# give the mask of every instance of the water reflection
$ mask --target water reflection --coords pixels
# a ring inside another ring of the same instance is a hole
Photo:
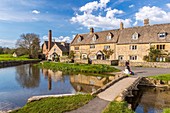
[[[138,91],[137,95],[133,98],[128,98],[128,103],[131,103],[132,104],[132,108],[134,109],[136,113],[162,113],[162,110],[165,108],[170,108],[170,88],[159,88],[143,87],[139,87],[140,90]]]
[[[112,77],[108,78],[110,77],[102,77],[88,76],[81,74],[77,74],[79,75],[70,75],[70,81],[72,85],[77,92],[81,92],[90,93],[97,90],[97,89],[101,87],[113,79]]]
[[[16,66],[16,81],[24,88],[34,88],[39,86],[40,80],[40,72],[38,68],[34,66],[31,66],[34,64],[32,64],[28,65]]]

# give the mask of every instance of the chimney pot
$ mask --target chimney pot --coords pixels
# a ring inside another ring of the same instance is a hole
[[[94,28],[90,28],[90,34],[93,34],[94,32]]]
[[[150,25],[149,24],[149,19],[147,18],[148,19],[144,19],[144,26]]]
[[[123,30],[124,28],[123,22],[120,22],[120,30]]]

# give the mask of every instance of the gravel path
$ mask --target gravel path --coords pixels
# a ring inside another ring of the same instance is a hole
[[[109,101],[103,100],[97,97],[95,98],[88,103],[89,104],[84,105],[84,106],[72,111],[68,112],[65,113],[101,113],[105,107],[109,104]]]

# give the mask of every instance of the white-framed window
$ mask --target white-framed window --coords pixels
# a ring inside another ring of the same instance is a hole
[[[123,60],[124,55],[123,57],[123,55],[119,55],[118,58],[119,60]]]
[[[80,36],[79,36],[77,40],[77,42],[81,42],[83,38]]]
[[[136,31],[132,36],[133,41],[134,40],[137,40],[139,37],[139,35]]]
[[[90,49],[94,49],[95,47],[95,45],[90,45]]]
[[[110,49],[110,45],[105,45],[104,48],[106,50]]]
[[[111,40],[113,36],[114,35],[110,32],[109,32],[106,37],[106,40]]]
[[[130,50],[137,50],[137,45],[130,45]]]
[[[92,41],[95,42],[97,39],[97,35],[95,35],[92,37]]]
[[[131,55],[130,57],[129,55],[129,60],[137,60],[137,56],[135,55]]]
[[[158,37],[161,39],[166,37],[166,32],[162,32],[158,34]]]

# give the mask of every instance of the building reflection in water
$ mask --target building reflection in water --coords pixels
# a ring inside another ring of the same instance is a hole
[[[56,82],[59,81],[64,82],[65,81],[63,75],[62,71],[56,71],[56,72],[49,69],[42,69],[42,73],[43,73],[45,78],[48,79],[48,89],[51,90],[52,88],[52,81]]]
[[[16,77],[15,75],[16,80],[22,87],[27,88],[34,88],[39,86],[40,80],[40,72],[38,68],[33,66],[33,64],[26,64],[28,65],[24,65],[16,66]]]
[[[69,75],[70,81],[70,82],[72,86],[76,91],[77,92],[90,93],[96,90],[104,85],[110,81],[114,79],[114,77],[100,77],[92,76],[88,76],[81,74],[76,74],[78,75],[71,74],[73,75]],[[51,90],[52,88],[52,81],[58,82],[57,81],[65,82],[63,73],[60,71],[56,71],[56,72],[49,69],[42,69],[42,71],[46,79],[48,79],[48,89]]]
[[[77,92],[90,93],[97,90],[97,89],[101,87],[110,81],[114,79],[114,77],[103,77],[89,76],[81,74],[77,74],[79,75],[70,75],[70,81],[72,85]]]

